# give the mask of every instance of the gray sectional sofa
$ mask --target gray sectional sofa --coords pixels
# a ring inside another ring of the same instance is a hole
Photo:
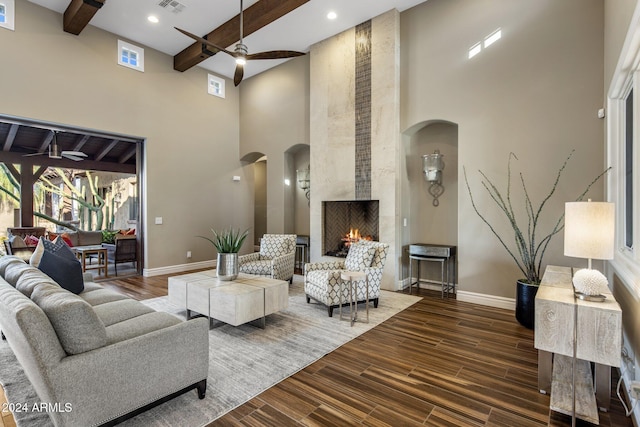
[[[208,323],[205,317],[184,321],[166,313],[154,311],[141,303],[89,281],[91,276],[85,277],[84,291],[76,295],[62,288],[45,274],[14,256],[0,257],[0,328],[43,403],[69,404],[72,410],[48,413],[55,426],[79,426],[112,425],[187,391],[197,388],[199,398],[204,398],[208,371]]]

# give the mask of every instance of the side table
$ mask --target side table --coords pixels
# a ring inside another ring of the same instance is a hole
[[[349,318],[352,327],[357,320],[358,309],[357,306],[358,300],[357,291],[357,286],[358,282],[364,281],[366,292],[366,323],[369,323],[369,287],[368,278],[365,272],[353,271],[342,271],[341,276],[342,281],[340,291],[340,321],[343,318],[342,313],[343,298],[342,285],[348,283],[349,297]]]
[[[89,269],[97,269],[99,275],[102,270],[104,270],[104,277],[108,278],[108,268],[107,249],[99,245],[91,245],[89,246],[78,246],[71,249],[75,252],[82,266],[82,271],[85,272]],[[97,264],[87,266],[86,261],[90,255],[97,255]]]

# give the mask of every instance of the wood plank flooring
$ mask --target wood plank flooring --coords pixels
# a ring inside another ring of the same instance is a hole
[[[421,290],[421,301],[208,425],[213,426],[337,426],[354,425],[377,426],[538,426],[570,426],[572,418],[549,411],[549,397],[539,393],[537,386],[537,353],[533,346],[533,332],[518,325],[511,311],[460,302],[454,299],[442,300],[439,293]],[[167,295],[167,276],[145,277],[133,276],[100,282],[103,286],[120,291],[138,300]],[[606,427],[632,427],[631,419],[625,418],[622,407],[612,391],[612,407],[609,413],[600,413],[600,425]],[[1,427],[16,425],[3,414]],[[614,369],[612,389],[618,379]],[[577,426],[592,425],[578,421]]]

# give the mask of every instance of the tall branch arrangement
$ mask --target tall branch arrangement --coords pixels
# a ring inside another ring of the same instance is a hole
[[[509,236],[500,235],[496,229],[478,209],[469,184],[466,169],[463,168],[465,183],[475,212],[493,233],[524,275],[527,283],[536,285],[540,283],[542,263],[545,252],[552,238],[564,229],[564,210],[555,222],[554,226],[548,232],[541,232],[538,227],[544,208],[556,191],[563,173],[575,150],[572,150],[558,171],[551,189],[536,207],[531,200],[523,174],[519,173],[520,186],[523,192],[526,215],[526,219],[519,223],[512,202],[512,184],[511,163],[513,159],[519,160],[514,153],[510,152],[507,168],[506,195],[502,193],[494,183],[483,171],[478,171],[482,178],[481,183],[491,198],[504,215],[512,230]],[[612,168],[607,168],[594,179],[575,201],[580,201],[597,181]],[[511,239],[513,239],[513,246],[506,243]]]

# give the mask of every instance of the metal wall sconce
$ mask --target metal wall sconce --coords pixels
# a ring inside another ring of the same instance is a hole
[[[444,155],[440,154],[439,150],[435,150],[433,154],[429,154],[423,155],[423,170],[425,181],[430,182],[429,190],[429,194],[434,198],[432,202],[433,206],[439,206],[439,202],[438,198],[444,193],[444,187],[442,184],[442,172],[445,165],[443,159]]]
[[[297,180],[299,188],[305,191],[305,195],[308,200],[308,204],[310,205],[310,167],[306,168],[308,169],[296,170]]]

